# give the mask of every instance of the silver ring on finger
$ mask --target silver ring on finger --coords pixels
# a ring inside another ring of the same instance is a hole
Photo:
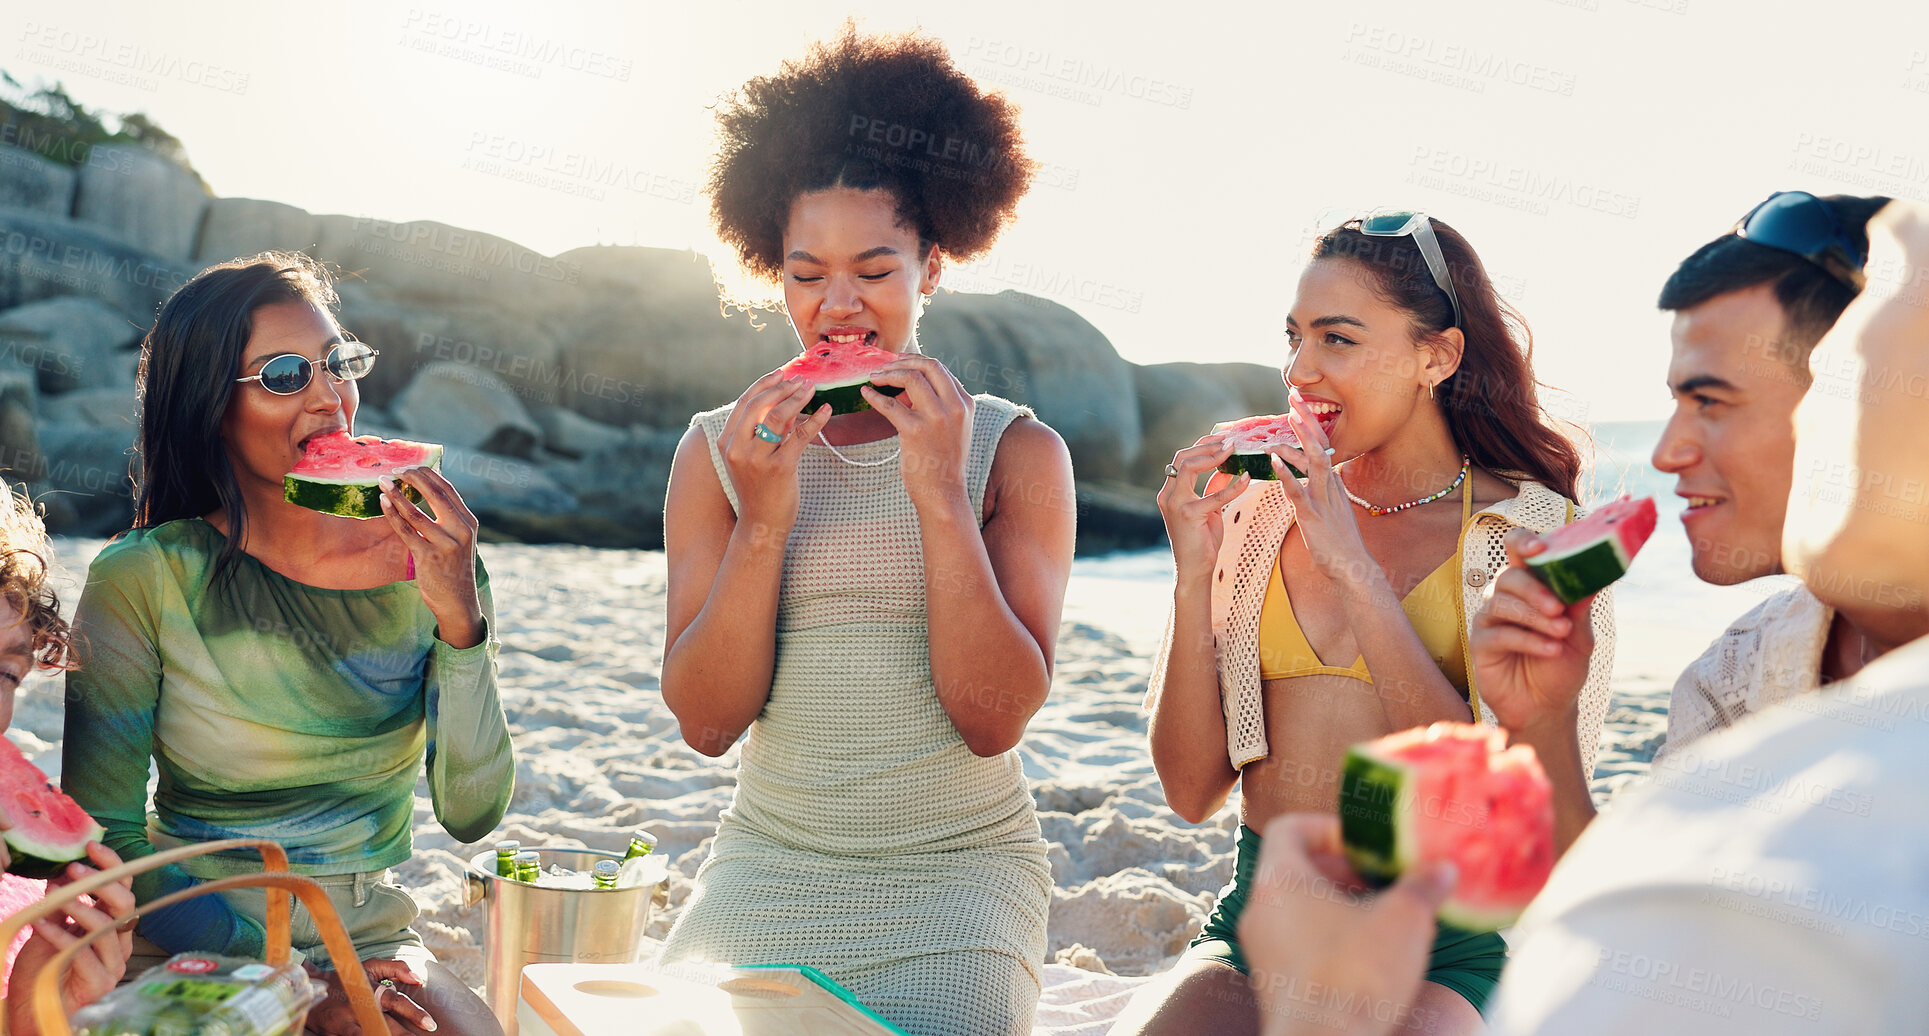
[[[753,432],[757,438],[765,442],[774,444],[781,443],[784,437],[760,422],[755,425]]]
[[[1336,451],[1336,448],[1329,446],[1324,449],[1324,454],[1329,458],[1335,455]]]
[[[1168,463],[1165,468],[1165,478],[1170,479],[1177,477],[1179,473],[1175,465]]]

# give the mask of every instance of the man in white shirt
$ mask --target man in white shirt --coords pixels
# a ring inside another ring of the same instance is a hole
[[[1818,346],[1811,367],[1843,380],[1850,393],[1811,392],[1803,402],[1782,557],[1822,603],[1849,617],[1882,655],[1852,677],[1816,691],[1810,708],[1769,708],[1675,751],[1577,842],[1522,920],[1490,1021],[1499,1033],[1921,1033],[1929,1019],[1929,796],[1929,615],[1922,596],[1929,590],[1929,403],[1929,207],[1897,202],[1868,223],[1870,285]],[[1337,826],[1296,815],[1269,826],[1260,882],[1241,925],[1259,991],[1269,999],[1268,1032],[1392,1032],[1418,983],[1416,952],[1432,935],[1431,914],[1452,874],[1410,875],[1387,893],[1360,902],[1334,895],[1329,881]],[[1321,983],[1321,1002],[1361,1006],[1338,1017],[1296,1009],[1292,992]]]
[[[1675,313],[1667,382],[1676,407],[1651,457],[1656,468],[1677,477],[1676,493],[1690,504],[1682,516],[1697,577],[1721,586],[1782,572],[1780,544],[1794,464],[1793,414],[1810,385],[1809,353],[1860,289],[1868,218],[1889,199],[1782,192],[1757,207],[1730,232],[1703,246],[1681,263],[1660,292],[1659,307]],[[1557,845],[1564,850],[1595,815],[1587,777],[1567,743],[1592,647],[1587,601],[1565,607],[1517,561],[1542,549],[1531,534],[1515,533],[1507,544],[1516,563],[1496,579],[1492,596],[1474,619],[1470,647],[1480,693],[1502,725],[1536,748],[1556,785]],[[1749,714],[1855,672],[1874,652],[1855,625],[1798,585],[1775,593],[1733,623],[1681,675],[1673,690],[1663,755]]]

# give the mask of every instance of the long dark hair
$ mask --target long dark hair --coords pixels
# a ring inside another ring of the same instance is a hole
[[[1457,372],[1434,388],[1454,441],[1476,466],[1513,480],[1532,479],[1572,500],[1576,499],[1582,458],[1574,443],[1556,425],[1540,401],[1532,367],[1533,339],[1523,316],[1499,296],[1480,259],[1462,235],[1443,222],[1431,220],[1460,305],[1465,346]],[[1314,245],[1312,259],[1342,258],[1356,262],[1371,273],[1380,298],[1407,311],[1421,337],[1437,335],[1454,326],[1451,304],[1432,276],[1413,236],[1366,237],[1354,219],[1324,234]]]
[[[245,544],[247,516],[222,435],[222,422],[236,385],[234,379],[251,333],[254,313],[263,306],[299,300],[328,310],[339,302],[329,273],[319,262],[300,252],[265,252],[208,267],[172,294],[162,306],[155,323],[143,341],[138,382],[140,420],[136,446],[138,471],[134,488],[134,528],[146,528],[223,509],[228,523],[227,541],[213,568],[216,579],[230,572]]]

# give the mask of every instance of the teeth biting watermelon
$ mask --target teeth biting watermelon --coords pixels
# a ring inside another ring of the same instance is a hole
[[[1547,549],[1527,560],[1528,569],[1567,604],[1574,604],[1606,587],[1626,574],[1631,562],[1657,526],[1656,508],[1651,496],[1636,501],[1625,497],[1600,507],[1584,518],[1552,531],[1541,538]]]
[[[69,862],[85,859],[87,843],[103,838],[104,828],[61,791],[10,742],[0,737],[0,816],[10,825],[0,836],[4,838],[10,859],[7,872],[30,878],[45,879],[57,875]]]
[[[381,515],[379,477],[422,465],[439,471],[443,446],[402,440],[384,440],[375,436],[350,437],[344,430],[314,437],[306,443],[301,461],[284,477],[284,498],[289,502],[330,514],[359,519],[371,519]],[[404,495],[420,504],[420,493],[404,484]]]
[[[1344,762],[1339,805],[1346,856],[1356,871],[1375,887],[1389,884],[1408,868],[1449,860],[1458,867],[1459,881],[1439,912],[1441,921],[1469,931],[1491,931],[1511,924],[1545,883],[1554,863],[1552,788],[1530,746],[1506,747],[1505,731],[1476,725],[1442,722],[1350,747]]]
[[[898,359],[899,354],[860,342],[848,342],[821,339],[779,369],[784,377],[800,377],[815,385],[816,392],[804,412],[813,414],[821,405],[830,404],[833,414],[845,414],[872,409],[861,393],[861,387],[869,382],[870,376],[886,365]],[[872,385],[875,390],[887,395],[897,396],[903,389],[894,386]]]
[[[1271,449],[1282,444],[1298,448],[1300,444],[1290,426],[1287,414],[1258,416],[1217,424],[1212,429],[1212,434],[1224,434],[1232,442],[1233,452],[1219,467],[1220,471],[1235,475],[1248,473],[1255,479],[1278,480],[1271,462]],[[1304,473],[1288,462],[1287,467],[1295,477],[1304,478]]]

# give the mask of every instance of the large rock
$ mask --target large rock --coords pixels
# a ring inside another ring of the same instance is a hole
[[[547,405],[533,408],[535,420],[543,429],[545,449],[570,458],[577,458],[623,442],[628,434],[625,430],[584,417],[564,407]]]
[[[10,481],[30,480],[39,476],[44,467],[37,432],[37,395],[31,370],[15,369],[0,369],[0,471]]]
[[[47,519],[50,531],[67,535],[103,536],[128,528],[133,515],[131,469],[135,433],[132,424],[98,426],[82,423],[43,421],[38,428],[40,448],[45,458],[45,472],[33,487],[36,499],[44,499],[48,505]]]
[[[507,383],[485,370],[450,361],[438,361],[423,367],[398,397],[392,410],[395,419],[412,437],[504,456],[529,458],[544,434]]]
[[[545,515],[567,514],[578,506],[574,496],[541,468],[524,460],[460,447],[446,447],[440,471],[463,496],[464,502],[485,525],[496,526],[495,516],[528,514]]]
[[[573,299],[570,290],[582,276],[574,264],[495,236],[428,221],[401,223],[367,217],[319,215],[313,254],[334,261],[392,299],[423,304],[476,303],[517,311],[545,311],[559,305],[558,298]]]
[[[1077,521],[1075,553],[1082,556],[1146,548],[1166,542],[1164,523],[1156,503],[1154,490],[1134,485],[1080,481],[1076,485]]]
[[[937,299],[921,323],[919,339],[923,351],[943,361],[971,391],[993,393],[1029,405],[1066,441],[1080,480],[1121,480],[1129,477],[1141,450],[1142,430],[1131,365],[1123,361],[1101,333],[1076,313],[1055,303],[1009,290],[995,295],[952,294]]]
[[[580,269],[584,303],[579,311],[564,315],[570,331],[563,335],[558,403],[600,422],[622,427],[638,424],[661,428],[683,428],[692,414],[735,400],[752,381],[799,354],[797,339],[782,317],[764,313],[755,321],[747,314],[722,315],[708,264],[696,253],[647,248],[606,246],[573,250],[559,257]]]
[[[163,300],[197,271],[193,264],[170,260],[143,251],[100,227],[17,208],[0,208],[0,310],[67,294],[93,297],[145,323]]]
[[[1135,367],[1134,380],[1144,432],[1144,450],[1130,480],[1139,485],[1156,487],[1163,478],[1163,469],[1176,451],[1192,444],[1216,423],[1254,415],[1280,413],[1287,409],[1287,390],[1278,370],[1248,363],[1200,363],[1180,362]]]
[[[136,360],[131,348],[144,333],[128,316],[103,301],[76,296],[66,296],[33,302],[0,313],[0,362],[9,362],[36,372],[40,391],[57,394],[87,386],[102,387],[127,386],[127,395],[132,398]]]
[[[73,209],[73,218],[105,227],[126,242],[162,258],[185,263],[192,259],[209,195],[196,173],[139,145],[104,145],[94,148],[80,168]]]
[[[493,375],[510,384],[518,396],[533,405],[558,402],[571,382],[564,367],[555,334],[569,325],[566,318],[484,304],[435,304],[398,300],[387,295],[379,287],[358,281],[339,284],[341,325],[380,351],[377,364],[358,385],[365,400],[389,405],[422,367],[441,360],[461,364]]]
[[[196,261],[205,265],[253,255],[263,251],[313,251],[319,244],[320,218],[298,207],[271,201],[241,198],[215,198],[208,206],[195,251]]]
[[[631,429],[622,441],[595,451],[576,463],[551,469],[573,490],[577,506],[566,511],[543,513],[528,509],[514,514],[501,511],[489,515],[491,530],[528,542],[563,542],[614,548],[661,549],[663,545],[663,508],[669,471],[682,432],[639,427]]]
[[[23,148],[0,144],[0,206],[11,206],[65,218],[70,213],[78,175],[73,168]]]
[[[86,388],[39,400],[40,417],[47,421],[83,424],[98,427],[135,427],[138,416],[138,399],[136,391],[131,385],[127,387]]]

